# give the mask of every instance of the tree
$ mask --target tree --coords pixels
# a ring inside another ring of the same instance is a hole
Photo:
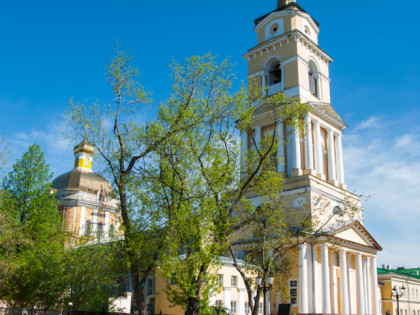
[[[167,291],[170,302],[184,307],[187,314],[196,314],[209,311],[208,302],[211,293],[217,289],[216,272],[220,264],[220,257],[229,247],[229,231],[241,222],[243,215],[244,197],[259,186],[261,190],[265,187],[272,189],[273,195],[278,196],[283,182],[283,175],[273,171],[272,155],[276,150],[277,137],[275,132],[264,140],[260,148],[250,152],[247,170],[240,176],[240,146],[237,135],[237,129],[247,133],[252,125],[251,119],[256,108],[253,104],[261,100],[259,90],[248,96],[244,90],[233,96],[226,94],[223,99],[226,108],[225,115],[214,117],[192,127],[181,131],[169,138],[158,148],[153,156],[156,160],[144,167],[143,172],[148,175],[142,178],[138,187],[146,187],[143,195],[152,197],[147,205],[161,211],[171,223],[166,226],[172,241],[166,256],[162,258],[161,269],[167,280],[175,282],[176,286],[167,285]],[[280,94],[266,100],[266,105],[273,116],[273,121],[280,119],[288,121],[290,125],[299,125],[297,117],[305,114],[307,108],[298,102],[285,99],[284,95]],[[276,228],[284,228],[284,219],[273,213],[271,220],[277,224]]]
[[[117,46],[116,55],[107,70],[107,77],[114,95],[114,106],[106,106],[71,103],[66,119],[76,129],[72,134],[80,137],[86,133],[87,140],[96,148],[104,162],[104,172],[112,179],[120,204],[125,236],[124,249],[128,261],[136,301],[140,314],[146,314],[144,282],[160,265],[167,278],[172,277],[178,285],[176,290],[167,289],[171,302],[185,307],[188,314],[197,314],[206,309],[209,294],[216,285],[214,277],[209,276],[210,270],[217,269],[219,256],[228,248],[227,233],[237,221],[233,214],[239,210],[241,201],[263,172],[265,161],[269,160],[276,147],[275,132],[266,151],[256,150],[254,167],[243,178],[239,174],[240,157],[237,130],[249,133],[256,102],[260,102],[262,93],[257,90],[249,96],[243,87],[236,95],[230,93],[233,77],[228,60],[218,64],[212,55],[190,57],[182,66],[172,62],[173,91],[168,101],[160,105],[157,119],[142,125],[133,120],[136,110],[148,100],[148,95],[137,81],[138,71],[132,65],[132,58]],[[266,105],[272,113],[275,121],[281,118],[296,124],[300,120],[294,119],[304,114],[305,108],[301,103],[285,99],[283,95],[279,94],[270,98]]]
[[[39,145],[31,145],[28,150],[13,166],[12,171],[3,179],[0,206],[0,229],[1,233],[0,254],[0,284],[1,296],[9,303],[15,306],[30,307],[35,304],[44,307],[50,307],[55,306],[66,286],[65,282],[62,276],[65,270],[65,252],[63,235],[60,229],[60,220],[57,210],[57,202],[54,195],[50,193],[50,186],[49,182],[52,176]]]
[[[155,154],[170,142],[179,141],[178,135],[205,122],[210,123],[218,117],[223,117],[233,105],[226,92],[230,85],[231,76],[227,60],[219,65],[211,55],[189,58],[183,66],[174,63],[170,66],[172,70],[173,88],[172,95],[166,103],[160,105],[157,119],[140,125],[135,119],[136,110],[149,101],[149,96],[138,81],[138,71],[132,64],[132,57],[123,51],[118,44],[115,56],[107,69],[107,79],[110,84],[113,95],[113,106],[102,106],[96,103],[90,106],[72,102],[67,114],[67,119],[75,131],[71,133],[80,138],[83,134],[99,153],[104,163],[104,173],[111,179],[120,203],[124,232],[124,252],[128,261],[136,301],[140,314],[146,315],[145,292],[144,285],[147,279],[156,269],[159,258],[171,247],[173,241],[168,233],[177,222],[174,217],[168,216],[168,208],[149,207],[154,197],[162,191],[156,191],[150,195],[144,193],[157,188],[144,183],[140,186],[141,179],[156,175],[150,172],[153,168],[146,166],[153,164]]]

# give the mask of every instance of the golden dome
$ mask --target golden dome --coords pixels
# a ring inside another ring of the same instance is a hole
[[[81,153],[85,153],[89,154],[93,156],[94,154],[94,149],[92,145],[84,138],[85,139],[74,147],[74,154]]]

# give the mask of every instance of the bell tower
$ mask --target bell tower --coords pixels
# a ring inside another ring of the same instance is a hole
[[[305,135],[299,135],[299,130],[289,130],[284,126],[276,126],[284,137],[279,144],[277,170],[285,173],[290,178],[305,175],[310,175],[320,179],[340,188],[345,188],[341,139],[341,135],[346,126],[344,122],[331,106],[330,91],[329,64],[333,60],[318,46],[319,23],[294,0],[278,0],[275,10],[255,20],[255,30],[257,34],[257,45],[249,50],[244,56],[248,61],[248,74],[249,86],[261,87],[263,98],[269,97],[277,93],[284,93],[285,97],[297,99],[308,104],[309,113],[305,119],[306,129]],[[266,129],[267,121],[263,116],[262,107],[255,119],[255,134],[259,141],[264,137],[262,130]]]
[[[288,254],[295,268],[291,271],[288,281],[290,313],[301,314],[381,314],[377,287],[376,254],[382,249],[363,226],[362,206],[358,197],[346,190],[344,174],[342,146],[342,132],[347,126],[331,105],[330,92],[329,65],[332,60],[318,45],[319,23],[294,0],[278,0],[276,9],[254,21],[258,43],[243,56],[248,60],[248,83],[250,91],[257,87],[256,91],[263,94],[255,104],[251,130],[242,131],[242,150],[244,158],[251,151],[258,148],[267,136],[271,139],[274,133],[277,144],[276,158],[270,157],[269,162],[276,161],[275,170],[286,175],[281,193],[283,210],[293,219],[298,218],[310,223],[314,232],[307,231],[298,223],[293,228],[311,237],[299,245],[299,250],[291,250]],[[305,128],[297,127],[272,115],[269,101],[278,93],[307,104],[308,113],[302,118]],[[241,249],[248,242],[252,242],[255,235],[245,234],[238,236],[237,248]],[[264,195],[249,194],[247,200],[256,208],[262,204]],[[268,312],[275,313],[279,308],[280,296],[272,294],[268,305],[273,306]]]

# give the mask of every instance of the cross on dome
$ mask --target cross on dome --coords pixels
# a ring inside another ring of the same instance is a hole
[[[296,3],[296,0],[278,0],[277,3],[277,9],[278,9],[291,3]]]

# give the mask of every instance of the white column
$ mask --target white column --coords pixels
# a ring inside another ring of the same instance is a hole
[[[305,144],[306,154],[306,169],[308,169],[313,170],[314,168],[313,146],[312,141],[312,131],[311,120],[309,116],[310,115],[308,115],[305,120],[306,130]]]
[[[366,277],[367,295],[367,314],[372,314],[372,289],[370,264],[370,258],[368,257],[366,257]]]
[[[255,127],[255,141],[258,149],[259,148],[261,147],[261,126],[257,125]]]
[[[248,150],[248,135],[246,131],[244,130],[242,130],[241,133],[241,155],[242,165],[244,169],[246,167],[245,162],[246,154]]]
[[[264,296],[266,311],[266,314],[270,314],[271,312],[270,313],[271,299],[271,290],[269,290],[265,293],[267,294]]]
[[[238,302],[237,309],[238,307],[237,313],[239,315],[245,315],[245,295],[246,289],[244,288],[240,288],[238,294]],[[229,307],[230,309],[230,306]]]
[[[347,264],[348,270],[347,268],[348,286],[349,304],[349,314],[355,314],[356,312],[357,311],[353,309],[352,302],[354,297],[353,296],[352,280],[351,273],[351,260],[352,256],[350,253],[347,258]]]
[[[210,295],[209,301],[209,305],[211,306],[215,306],[216,300],[216,290],[214,290],[212,289],[209,295]],[[131,274],[130,272],[129,275]]]
[[[303,244],[299,246],[299,283],[299,313],[303,314],[304,313],[308,313],[308,283],[307,256],[307,244]]]
[[[302,168],[301,163],[301,156],[300,141],[299,130],[297,126],[297,123],[294,123],[293,130],[293,134],[292,138],[293,144],[293,161],[294,159],[293,165],[295,169],[300,169]]]
[[[356,260],[357,278],[358,298],[358,314],[365,314],[365,304],[364,293],[363,276],[363,272],[362,257],[360,253],[356,253]]]
[[[277,131],[276,129],[277,137],[277,170],[279,173],[283,173],[286,171],[285,168],[285,157],[284,138],[284,134],[283,130],[284,126],[282,121],[277,122]]]
[[[379,299],[377,287],[378,286],[377,271],[377,263],[376,256],[375,256],[373,257],[372,258],[372,271],[373,287],[372,285],[373,293],[373,298],[374,302],[373,313],[375,315],[380,315],[381,313],[379,305],[380,302]]]
[[[109,237],[109,212],[107,211],[105,215],[105,228],[104,233],[107,233],[105,234],[107,238],[108,237]]]
[[[93,216],[92,221],[94,224],[92,226],[91,234],[92,233],[96,233],[97,231],[97,224],[94,223],[97,223],[98,221],[98,210],[94,210],[93,212]]]
[[[320,80],[320,76],[321,75],[317,74],[315,76],[315,82],[317,90],[317,98],[321,100],[322,100],[321,87]]]
[[[72,231],[74,234],[76,227],[76,223],[77,211],[77,207],[74,207],[73,216],[73,222]]]
[[[281,296],[280,292],[277,292],[276,297],[276,307],[275,312],[277,315],[279,305],[282,303]]]
[[[312,288],[311,292],[312,298],[312,313],[320,313],[319,309],[318,300],[318,295],[319,291],[318,282],[317,271],[316,271],[318,263],[317,262],[317,250],[318,246],[313,246],[312,251],[313,253],[312,268],[311,272],[312,276]]]
[[[83,235],[84,234],[85,218],[85,209],[86,209],[85,207],[81,207],[80,226],[79,224],[79,235]]]
[[[322,286],[323,304],[322,313],[329,314],[331,313],[331,307],[330,286],[329,267],[328,252],[328,248],[327,244],[322,244],[321,247],[321,254],[322,276]]]
[[[336,180],[336,166],[335,159],[334,140],[334,134],[332,130],[328,130],[328,164],[329,180]]]
[[[336,144],[337,158],[337,162],[338,178],[339,184],[344,184],[344,168],[343,163],[342,144],[342,136],[341,134],[337,134],[336,137]]]
[[[261,77],[262,79],[262,96],[265,97],[267,95],[266,90],[267,92],[266,85],[266,77],[264,73]]]
[[[332,313],[334,314],[338,314],[338,300],[337,302],[338,295],[337,280],[335,268],[336,262],[336,256],[335,252],[332,252],[330,256],[331,264],[331,277],[332,297]]]
[[[349,309],[348,288],[347,267],[347,261],[346,250],[342,249],[340,253],[341,278],[342,308],[341,313],[344,314],[349,314]]]
[[[231,296],[230,292],[231,288],[229,287],[224,287],[223,294],[224,292],[224,306],[230,309],[231,307],[230,303],[231,301]]]
[[[315,149],[314,147],[315,155],[315,169],[318,175],[323,173],[323,156],[321,144],[321,134],[320,125],[319,121],[315,120],[314,123],[314,143]]]

